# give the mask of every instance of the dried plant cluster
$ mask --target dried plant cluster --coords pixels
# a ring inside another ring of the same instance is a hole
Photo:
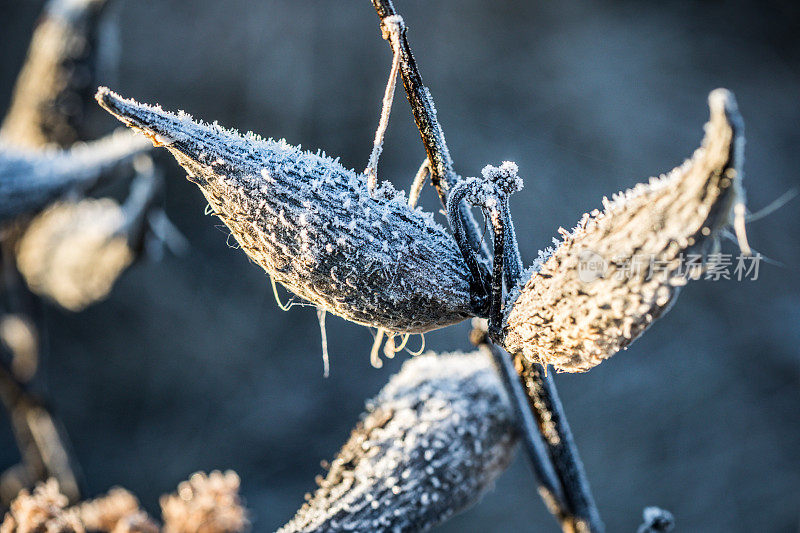
[[[159,524],[140,508],[138,500],[134,495],[122,488],[112,488],[106,495],[68,507],[68,498],[59,492],[58,482],[54,478],[39,484],[31,493],[24,489],[13,502],[0,527],[0,533],[199,533],[235,533],[247,530],[249,526],[247,515],[238,493],[240,482],[238,476],[232,471],[224,472],[214,471],[209,474],[197,472],[187,481],[180,484],[176,493],[162,496],[161,503],[163,526]]]
[[[732,93],[719,89],[709,95],[711,113],[702,145],[688,162],[668,174],[603,201],[603,209],[588,214],[523,272],[507,197],[523,186],[514,162],[485,166],[481,177],[463,179],[455,173],[429,90],[423,84],[406,37],[407,27],[389,0],[372,0],[394,57],[372,155],[363,174],[346,168],[336,159],[249,133],[243,134],[121,97],[103,86],[95,100],[115,117],[173,155],[244,250],[275,281],[318,308],[323,334],[325,312],[390,333],[421,333],[474,317],[489,320],[476,338],[482,348],[472,354],[427,354],[408,361],[372,402],[315,491],[281,531],[424,531],[475,503],[510,462],[517,441],[523,441],[544,501],[564,532],[604,531],[548,367],[567,372],[585,372],[630,344],[667,310],[689,277],[680,274],[683,254],[716,251],[721,232],[733,223],[744,252],[743,127]],[[83,504],[64,436],[43,401],[27,390],[39,367],[37,325],[23,302],[40,296],[76,312],[104,298],[155,235],[163,240],[171,227],[159,210],[160,174],[148,157],[146,139],[120,132],[83,145],[82,122],[96,66],[95,29],[105,0],[49,0],[0,132],[0,214],[5,294],[20,293],[26,297],[5,302],[0,327],[0,398],[8,410],[24,461],[0,476],[0,497],[11,502],[0,532],[220,533],[245,531],[249,526],[235,472],[196,474],[161,501],[163,526],[142,512],[136,497],[121,488]],[[378,183],[377,167],[398,73],[402,79],[427,155],[408,198],[387,182]],[[414,204],[428,175],[447,209],[451,232]],[[126,201],[91,197],[99,184],[121,179],[132,180]],[[647,507],[641,531],[668,531],[675,521],[667,511]],[[493,233],[493,255],[483,244],[469,205],[480,206]],[[659,275],[624,267],[641,256],[663,265]],[[604,264],[602,272],[585,276],[586,254]]]

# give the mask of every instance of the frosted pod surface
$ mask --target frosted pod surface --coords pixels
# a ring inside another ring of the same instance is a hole
[[[249,133],[244,136],[215,124],[198,123],[185,113],[174,114],[121,97],[102,87],[97,94],[97,102],[127,125],[147,135],[158,146],[165,146],[186,170],[190,180],[197,184],[218,216],[228,227],[245,252],[278,282],[297,295],[323,309],[357,323],[401,333],[418,333],[449,325],[472,316],[467,270],[453,237],[426,212],[408,207],[404,195],[385,182],[370,196],[366,176],[347,169],[323,153],[310,153],[283,141],[266,140]]]
[[[714,254],[719,248],[719,232],[732,222],[733,212],[744,214],[744,194],[742,190],[743,125],[733,94],[719,88],[709,95],[710,115],[702,145],[683,165],[670,172],[603,201],[604,210],[586,214],[572,231],[560,230],[562,237],[552,249],[544,251],[507,298],[504,327],[506,349],[516,354],[523,366],[539,363],[553,365],[558,371],[585,372],[627,346],[672,305],[680,287],[714,264]],[[689,270],[686,260],[690,255],[705,255],[706,266]],[[745,251],[747,242],[739,241]]]

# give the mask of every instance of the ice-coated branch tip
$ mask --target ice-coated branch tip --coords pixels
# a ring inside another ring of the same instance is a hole
[[[505,347],[517,356],[524,367],[552,364],[558,370],[570,372],[586,371],[630,344],[672,305],[680,289],[688,280],[700,278],[706,268],[713,266],[721,231],[731,224],[744,204],[744,192],[742,187],[743,123],[733,96],[728,90],[717,89],[709,97],[710,115],[702,145],[684,164],[668,173],[603,200],[604,210],[587,213],[572,231],[560,229],[561,237],[554,249],[545,250],[507,298],[505,326]],[[705,264],[692,266],[687,260],[692,255],[705,258]]]
[[[95,95],[95,99],[101,106],[127,126],[132,128],[148,137],[156,147],[167,146],[173,142],[170,134],[176,134],[178,129],[177,124],[162,120],[167,115],[158,112],[162,111],[160,107],[141,104],[131,99],[126,99],[106,87],[99,87]]]
[[[469,354],[423,355],[408,361],[368,406],[366,414],[331,464],[327,476],[319,481],[319,487],[281,532],[286,533],[327,531],[425,531],[475,503],[510,462],[517,438],[511,410],[499,378],[486,350]]]
[[[673,530],[675,525],[675,521],[673,515],[668,511],[654,506],[643,509],[643,522],[637,530],[637,533],[666,533]]]

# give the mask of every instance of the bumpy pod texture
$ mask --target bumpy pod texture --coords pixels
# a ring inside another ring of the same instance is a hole
[[[126,220],[125,211],[111,199],[86,199],[79,202],[62,202],[54,204],[34,220],[17,243],[17,265],[31,290],[40,295],[51,299],[66,309],[78,311],[107,296],[118,277],[132,262],[134,255],[124,231]]]
[[[282,141],[264,140],[250,133],[244,136],[217,126],[193,122],[188,114],[173,114],[123,98],[102,87],[96,95],[100,104],[127,125],[145,133],[158,146],[166,146],[184,168],[245,251],[276,280],[296,294],[323,309],[360,324],[398,332],[422,332],[461,321],[471,315],[468,272],[453,238],[425,212],[408,206],[403,196],[385,181],[371,196],[366,176],[347,169],[324,154],[305,152]]]
[[[402,531],[424,531],[472,505],[508,465],[516,439],[514,417],[489,354],[482,351],[469,354],[425,355],[409,360],[368,406],[368,412],[331,464],[329,474],[319,482],[320,487],[281,532]]]
[[[113,170],[131,161],[133,157],[152,148],[145,141],[126,131],[112,134],[100,140],[83,145],[77,145],[69,150],[20,150],[0,142],[0,224],[21,215],[34,214],[59,197],[73,190],[89,188],[101,180],[113,177]]]
[[[718,242],[718,232],[730,223],[734,205],[743,201],[741,165],[743,154],[743,124],[732,94],[719,88],[709,95],[710,116],[702,146],[681,166],[667,174],[604,201],[605,210],[587,213],[572,232],[561,231],[564,239],[553,249],[545,251],[509,295],[504,324],[506,348],[517,356],[524,367],[537,363],[550,364],[560,371],[579,372],[592,368],[632,342],[656,319],[666,311],[687,279],[681,259],[687,255],[705,252]]]

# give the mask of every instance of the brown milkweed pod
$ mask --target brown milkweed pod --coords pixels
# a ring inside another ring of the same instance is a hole
[[[684,260],[688,254],[704,254],[717,245],[720,231],[733,222],[732,214],[743,218],[744,200],[742,188],[743,126],[733,95],[725,89],[717,89],[709,95],[710,115],[702,145],[683,165],[664,175],[604,201],[604,210],[587,214],[571,232],[560,230],[563,238],[554,249],[545,251],[508,296],[503,326],[506,348],[521,357],[524,364],[550,364],[560,371],[579,372],[592,368],[632,342],[655,320],[669,309],[680,288],[687,281]],[[748,250],[742,231],[737,231],[743,252]]]
[[[367,413],[332,462],[325,478],[318,478],[319,487],[280,533],[356,531],[425,531],[475,503],[509,464],[517,438],[514,416],[490,356],[485,350],[468,354],[458,353],[438,355],[430,353],[410,359],[367,407]]]
[[[221,218],[246,253],[274,279],[294,293],[321,308],[354,322],[399,333],[423,332],[464,320],[473,315],[468,272],[453,237],[427,213],[409,207],[403,195],[386,182],[370,194],[365,175],[349,170],[324,153],[308,153],[283,141],[265,140],[251,133],[243,136],[214,124],[195,123],[189,115],[168,113],[159,108],[126,100],[104,87],[95,96],[101,105],[125,124],[148,135],[156,146],[165,146],[188,173],[189,179],[199,186],[217,216]]]

